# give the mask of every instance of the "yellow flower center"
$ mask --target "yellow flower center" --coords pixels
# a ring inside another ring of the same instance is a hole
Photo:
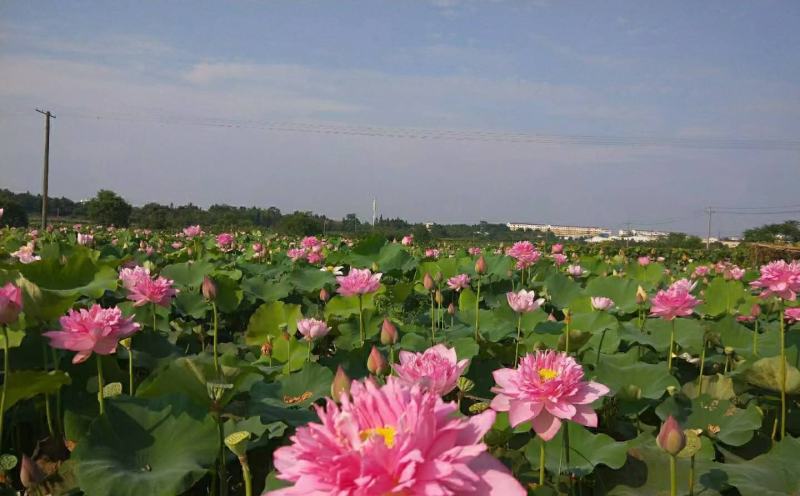
[[[360,432],[360,437],[363,442],[374,436],[378,436],[382,437],[386,447],[391,448],[394,446],[395,440],[395,436],[397,432],[395,428],[391,426],[387,426],[383,427],[366,429]]]
[[[538,372],[540,379],[546,382],[551,380],[557,377],[558,375],[557,371],[547,368],[540,368]]]

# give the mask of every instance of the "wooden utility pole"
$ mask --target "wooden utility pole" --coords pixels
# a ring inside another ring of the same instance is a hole
[[[38,112],[44,115],[46,119],[45,124],[45,142],[44,149],[43,172],[42,199],[41,224],[41,229],[45,230],[47,226],[47,212],[48,190],[49,168],[49,149],[50,127],[50,118],[56,118],[56,116],[49,111],[45,111],[38,109],[34,109]]]

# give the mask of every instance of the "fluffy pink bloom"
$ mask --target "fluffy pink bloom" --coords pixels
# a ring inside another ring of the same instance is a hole
[[[472,256],[476,256],[481,254],[482,253],[482,249],[479,247],[469,247],[468,250],[468,254]]]
[[[412,235],[404,235],[401,240],[401,244],[405,246],[409,246],[413,245],[414,240],[414,236]]]
[[[457,292],[470,286],[470,277],[466,274],[459,274],[448,279],[447,284],[449,288]]]
[[[800,307],[795,307],[791,308],[786,308],[784,312],[784,316],[786,320],[790,323],[797,322],[795,321],[800,321]]]
[[[655,296],[651,298],[651,308],[650,315],[658,316],[666,320],[670,320],[680,316],[688,316],[692,314],[695,306],[699,304],[700,300],[696,299],[690,292],[693,286],[684,279],[676,282],[669,289],[659,291]]]
[[[308,318],[306,319],[302,319],[297,322],[297,329],[306,340],[314,340],[323,337],[329,333],[330,329],[324,321],[312,318]]]
[[[176,250],[178,250],[182,248],[183,247],[183,243],[178,241],[174,241],[176,242],[171,243],[171,247]]]
[[[710,271],[710,267],[701,265],[696,267],[693,273],[694,277],[704,277],[708,275]]]
[[[148,269],[141,267],[136,267],[132,269],[123,269],[120,274],[123,285],[129,292],[127,298],[134,302],[134,306],[140,306],[151,303],[165,307],[169,307],[171,303],[171,298],[177,294],[177,290],[172,287],[173,281],[160,276],[155,279],[151,278]]]
[[[568,274],[574,277],[581,277],[587,272],[579,265],[569,265],[566,270]]]
[[[317,237],[313,236],[305,236],[301,241],[300,245],[304,248],[311,249],[317,246],[321,246],[321,241]]]
[[[223,251],[227,251],[231,249],[234,241],[234,236],[229,233],[220,233],[216,238],[216,242],[219,248],[223,250]]]
[[[41,256],[34,255],[34,242],[30,240],[26,245],[20,246],[18,250],[12,253],[11,252],[11,256],[16,257],[20,263],[27,264],[37,261],[41,260]]]
[[[570,420],[588,427],[597,427],[597,416],[590,404],[599,398],[609,393],[609,388],[599,383],[583,380],[584,372],[580,365],[571,357],[565,353],[548,350],[529,354],[522,358],[519,365],[516,369],[505,368],[494,371],[493,375],[497,385],[491,389],[497,394],[491,402],[491,408],[497,411],[509,411],[509,422],[513,427],[530,420],[536,433],[545,441],[552,439],[559,430],[562,420]]]
[[[311,264],[318,264],[324,261],[325,257],[322,253],[318,251],[313,250],[307,254],[307,261]]]
[[[23,306],[22,293],[21,289],[12,283],[10,282],[0,288],[0,325],[6,325],[16,321]]]
[[[132,335],[139,329],[139,324],[133,322],[133,317],[123,318],[121,310],[117,307],[105,309],[95,303],[90,309],[70,310],[67,315],[60,317],[61,331],[53,331],[42,333],[50,339],[50,345],[55,348],[69,350],[78,352],[71,362],[80,363],[88,359],[93,352],[102,355],[114,354],[119,341]]]
[[[774,295],[782,299],[792,301],[796,299],[797,292],[800,292],[800,262],[795,261],[788,263],[783,260],[778,260],[765,265],[760,268],[760,278],[750,283],[751,286],[762,290],[760,295],[763,299]]]
[[[591,297],[591,305],[595,310],[604,311],[611,309],[614,305],[614,301],[610,298],[606,297]]]
[[[192,225],[183,229],[183,233],[186,237],[191,238],[198,237],[196,236],[200,236],[204,233],[199,225]]]
[[[336,276],[339,286],[336,291],[343,296],[350,296],[371,293],[377,291],[380,286],[381,273],[377,273],[373,274],[369,269],[360,269],[352,268],[346,276]]]
[[[516,293],[512,292],[507,292],[507,300],[510,307],[517,313],[527,313],[537,309],[546,301],[542,298],[536,299],[534,291],[528,291],[523,289]]]
[[[280,479],[291,482],[295,486],[266,493],[275,496],[347,495],[354,496],[393,495],[444,495],[525,496],[527,492],[502,464],[490,455],[481,439],[494,423],[495,413],[491,410],[468,418],[453,416],[458,407],[453,402],[445,403],[439,396],[416,387],[408,388],[393,377],[389,377],[385,386],[379,386],[371,379],[351,384],[351,398],[343,393],[340,406],[330,399],[325,407],[314,406],[321,421],[300,427],[290,439],[292,444],[274,451],[274,464]]]
[[[558,254],[562,253],[563,249],[563,245],[559,243],[555,243],[557,244],[552,245],[551,249],[551,253],[554,254]]]
[[[558,266],[562,265],[567,262],[568,259],[567,256],[561,253],[557,253],[552,255],[552,257],[556,266]]]
[[[290,248],[287,252],[287,256],[294,262],[306,258],[306,250],[302,248]]]
[[[673,282],[669,289],[682,290],[689,292],[693,291],[697,285],[697,282],[692,282],[684,278]]]
[[[640,256],[642,257],[638,257],[637,261],[640,266],[646,266],[650,264],[651,263],[651,259],[647,256]]]
[[[438,259],[440,255],[440,250],[439,250],[435,248],[429,248],[425,250],[425,257],[429,258]]]
[[[77,243],[80,245],[87,246],[91,246],[94,242],[94,237],[92,234],[88,234],[80,233],[81,232],[77,233]]]
[[[455,349],[438,344],[420,353],[414,353],[402,350],[399,354],[399,363],[393,366],[395,373],[400,381],[408,386],[420,385],[422,389],[431,391],[439,395],[445,395],[455,389],[459,378],[470,363],[468,359],[458,361]]]
[[[521,241],[513,244],[506,252],[507,255],[513,258],[517,261],[516,266],[517,269],[523,269],[537,262],[541,256],[540,252],[536,250],[532,243],[528,241]]]
[[[744,276],[746,272],[745,270],[734,265],[727,270],[723,273],[723,277],[726,279],[741,280],[743,276]]]

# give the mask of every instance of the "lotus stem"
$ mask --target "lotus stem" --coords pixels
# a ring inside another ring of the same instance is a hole
[[[670,456],[669,464],[670,474],[670,496],[677,496],[677,481],[676,456]]]
[[[312,343],[311,339],[308,339],[308,343],[307,362],[310,363],[311,363],[312,353]]]
[[[672,367],[672,357],[674,345],[675,337],[675,333],[676,323],[674,317],[671,321],[670,342],[668,352],[668,372],[670,372]]]
[[[100,415],[103,415],[105,410],[104,399],[104,391],[103,393],[104,386],[103,369],[102,364],[101,355],[97,354],[96,356],[97,372],[98,376],[97,380],[98,384],[98,397],[99,409]]]
[[[134,370],[132,348],[132,339],[130,345],[127,349],[129,357],[128,369],[129,375],[129,392],[130,396],[134,396],[135,391],[134,386],[135,388],[134,379]]]
[[[758,355],[758,330],[759,326],[758,323],[758,319],[757,316],[754,322],[753,344],[753,353],[754,355]]]
[[[218,353],[218,314],[216,305],[214,301],[211,302],[213,321],[213,359],[215,371],[218,376],[220,375],[220,367]]]
[[[522,313],[519,313],[518,315],[517,334],[514,363],[514,367],[516,367],[518,363],[519,351],[520,344],[521,338],[521,327]]]
[[[706,356],[706,340],[704,336],[700,359],[700,368],[698,380],[698,396],[702,395],[702,391],[703,385],[702,381],[704,372],[704,364]]]
[[[539,486],[542,487],[544,486],[545,474],[545,444],[544,440],[541,440],[539,454],[539,459],[540,463],[539,470]]]
[[[780,366],[781,382],[780,386],[781,398],[781,440],[785,439],[786,433],[786,379],[787,373],[785,351],[785,338],[784,305],[783,300],[780,300],[780,356],[781,362]]]
[[[688,488],[689,496],[694,496],[694,488],[695,466],[695,457],[693,454],[690,461],[689,480],[689,484]]]
[[[477,282],[477,288],[475,310],[475,338],[476,342],[480,341],[480,337],[479,324],[480,323],[479,316],[480,316],[479,311],[480,294],[481,286],[481,279],[478,275]]]
[[[3,338],[3,354],[4,358],[3,373],[3,380],[2,391],[0,394],[0,448],[2,448],[4,424],[5,402],[10,375],[9,352],[9,339],[7,326],[2,326]]]
[[[431,305],[431,340],[432,346],[435,341],[435,305],[434,294],[432,291],[430,295]]]
[[[602,346],[607,330],[608,329],[603,329],[601,335],[600,341],[598,346],[595,365],[595,369],[599,364],[601,355]]]
[[[360,293],[358,296],[359,308],[359,318],[360,338],[362,348],[365,344],[365,340],[366,340],[364,324],[363,319],[363,297]]]
[[[240,464],[242,469],[242,474],[244,482],[245,488],[245,496],[252,496],[252,478],[248,461],[246,455],[239,457]]]

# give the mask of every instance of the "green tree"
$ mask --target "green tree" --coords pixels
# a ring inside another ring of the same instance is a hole
[[[278,224],[278,230],[283,233],[288,235],[303,236],[321,233],[322,229],[322,225],[320,221],[313,216],[310,212],[303,212],[297,211],[293,213],[282,217]]]
[[[90,219],[94,222],[105,225],[113,225],[119,227],[128,227],[132,211],[132,206],[121,197],[112,191],[108,190],[100,190],[95,198],[89,201],[87,206]]]
[[[794,220],[789,220],[782,223],[764,225],[760,227],[749,229],[744,232],[744,237],[746,241],[765,242],[772,242],[777,240],[791,242],[791,243],[800,242],[800,221]]]
[[[28,227],[28,215],[22,205],[15,201],[4,195],[0,195],[0,206],[3,210],[2,216],[0,219],[0,226],[5,227]]]

